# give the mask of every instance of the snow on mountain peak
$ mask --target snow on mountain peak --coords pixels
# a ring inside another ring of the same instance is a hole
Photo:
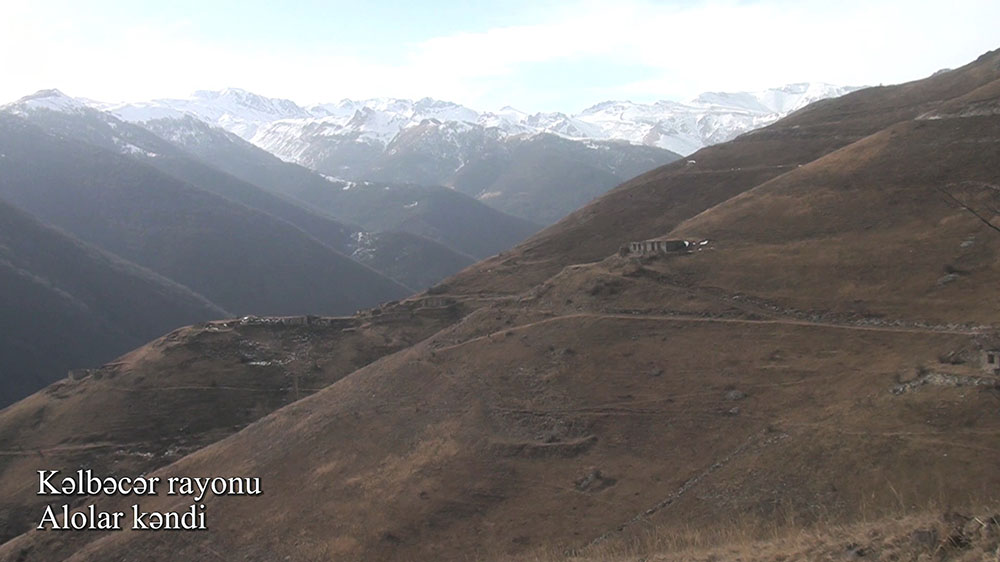
[[[171,118],[179,118],[189,115],[213,125],[219,126],[246,139],[251,138],[260,127],[282,119],[306,118],[313,117],[311,113],[289,100],[262,96],[239,88],[229,88],[222,90],[198,90],[187,99],[158,99],[144,102],[108,105],[103,108],[124,120],[132,122],[145,122],[156,119]]]
[[[41,109],[64,112],[76,112],[84,110],[88,107],[85,103],[75,98],[69,97],[57,89],[43,89],[32,94],[21,98],[7,107],[16,112],[20,112]]]
[[[617,140],[663,148],[682,154],[689,154],[705,146],[729,140],[745,132],[768,124],[817,100],[842,95],[858,88],[804,82],[753,92],[707,92],[686,103],[664,100],[648,103],[614,100],[600,102],[576,114],[555,112],[531,114],[506,106],[495,112],[480,112],[456,103],[426,97],[415,101],[390,97],[359,100],[343,99],[338,102],[303,107],[290,100],[266,97],[238,88],[196,91],[187,99],[161,99],[138,103],[100,106],[126,121],[144,122],[156,119],[191,116],[234,133],[288,160],[298,161],[312,138],[337,139],[385,148],[403,131],[431,120],[440,124],[458,123],[494,131],[502,135],[533,135],[547,133],[579,140]],[[28,98],[37,97],[36,105],[64,108],[80,103],[55,91],[43,91]]]

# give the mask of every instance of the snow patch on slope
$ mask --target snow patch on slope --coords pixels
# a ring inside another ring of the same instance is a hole
[[[338,102],[302,107],[289,100],[270,98],[233,88],[219,91],[199,91],[184,99],[162,99],[130,104],[103,104],[70,98],[55,90],[46,90],[20,100],[22,106],[71,111],[88,106],[105,110],[129,122],[146,122],[156,119],[194,118],[229,131],[290,162],[308,164],[319,144],[324,151],[353,146],[370,152],[392,151],[393,143],[409,130],[419,127],[428,142],[451,146],[460,141],[461,134],[476,129],[498,136],[552,134],[579,141],[620,141],[662,148],[685,155],[709,145],[725,142],[743,133],[767,125],[815,101],[844,94],[857,89],[820,83],[798,83],[756,92],[706,92],[685,103],[664,100],[646,104],[623,101],[605,101],[572,115],[558,112],[530,114],[508,106],[494,112],[480,112],[456,103],[425,98],[416,101],[396,98],[345,99]]]
[[[84,101],[66,95],[57,89],[45,89],[24,97],[10,104],[4,108],[16,113],[22,113],[35,110],[46,110],[70,113],[85,111],[88,106]]]

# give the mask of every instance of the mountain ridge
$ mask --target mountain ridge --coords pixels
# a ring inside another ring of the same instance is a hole
[[[550,133],[581,140],[625,140],[631,143],[659,147],[686,155],[706,145],[729,140],[741,133],[771,122],[814,101],[837,96],[859,89],[820,83],[794,83],[755,92],[704,92],[688,102],[663,100],[647,103],[611,100],[596,103],[576,113],[548,112],[526,113],[507,106],[497,111],[478,111],[453,102],[423,98],[419,100],[388,98],[349,99],[303,107],[285,99],[269,98],[234,88],[218,91],[199,91],[187,99],[162,99],[130,104],[97,103],[98,107],[109,111],[126,120],[140,122],[158,118],[191,115],[220,126],[271,150],[279,144],[266,129],[269,123],[299,119],[302,127],[321,123],[341,128],[339,134],[362,133],[365,139],[385,146],[402,130],[430,118],[445,122],[462,122],[500,130],[505,134],[527,134]],[[291,153],[275,150],[282,158],[295,159]],[[661,137],[650,136],[659,129]]]
[[[142,160],[64,135],[50,133],[11,113],[0,112],[0,152],[7,155],[0,160],[0,191],[5,199],[44,221],[64,229],[87,242],[153,270],[196,291],[235,314],[279,313],[348,312],[408,294],[409,290],[317,240],[290,223],[177,178]],[[326,285],[326,280],[358,281],[350,288]]]

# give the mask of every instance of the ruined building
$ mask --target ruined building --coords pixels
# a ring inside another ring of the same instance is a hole
[[[1000,348],[995,348],[984,350],[983,367],[986,372],[996,375],[1000,375]]]
[[[637,241],[630,242],[628,246],[628,254],[636,256],[644,256],[664,254],[677,254],[690,252],[694,244],[686,240],[670,239],[649,239],[651,240]]]

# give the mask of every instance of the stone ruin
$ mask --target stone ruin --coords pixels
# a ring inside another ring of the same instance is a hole
[[[985,372],[995,375],[1000,376],[1000,347],[983,350],[983,360],[982,365]]]
[[[298,315],[296,316],[271,317],[245,316],[235,321],[226,322],[222,324],[227,327],[231,327],[236,324],[243,325],[268,325],[330,327],[347,327],[354,324],[353,318],[349,317],[332,317],[309,315]]]
[[[680,239],[650,239],[641,241],[633,241],[628,244],[627,249],[622,247],[622,255],[637,256],[674,255],[691,253],[694,249],[707,243],[707,240],[699,243]]]

